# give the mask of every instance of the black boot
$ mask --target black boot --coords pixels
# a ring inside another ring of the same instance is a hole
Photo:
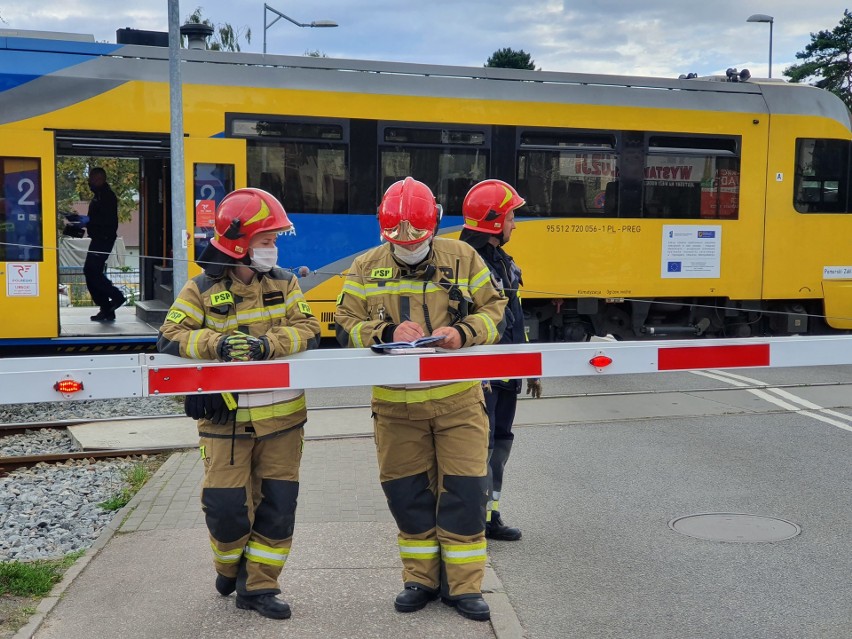
[[[270,593],[254,596],[243,596],[238,594],[236,598],[236,608],[244,610],[255,610],[262,616],[272,619],[288,619],[291,615],[291,610],[289,606],[286,602],[275,597],[275,595]]]
[[[221,574],[217,574],[215,586],[220,595],[227,596],[234,592],[236,588],[236,578],[227,577]]]
[[[425,607],[427,603],[433,600],[437,597],[437,593],[421,586],[407,586],[397,596],[394,603],[395,609],[399,612],[413,612],[421,609]]]
[[[471,597],[455,600],[446,598],[442,598],[443,603],[456,608],[457,612],[464,617],[472,620],[481,621],[486,621],[490,619],[490,610],[488,605],[481,596],[476,597]]]
[[[492,511],[490,521],[486,522],[485,536],[491,539],[507,541],[515,541],[521,538],[522,534],[519,528],[506,526],[502,521],[499,511]]]

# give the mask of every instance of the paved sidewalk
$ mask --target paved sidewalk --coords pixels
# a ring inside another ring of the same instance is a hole
[[[16,639],[104,639],[118,637],[125,639],[222,639],[234,637],[346,638],[513,638],[522,636],[519,623],[493,570],[489,566],[483,588],[493,612],[491,624],[465,620],[452,609],[436,601],[415,614],[399,614],[393,610],[393,599],[401,587],[401,568],[396,547],[396,530],[379,484],[372,438],[307,440],[301,468],[301,487],[293,549],[281,578],[284,595],[293,608],[293,617],[285,621],[266,620],[255,613],[235,609],[233,596],[222,598],[213,589],[214,572],[199,497],[203,471],[197,451],[175,453],[117,517],[114,525],[74,567],[40,607],[32,621],[16,635]]]

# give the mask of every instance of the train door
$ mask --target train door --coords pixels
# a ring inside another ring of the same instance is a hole
[[[40,131],[18,131],[6,130],[0,138],[0,306],[3,316],[3,338],[21,338],[54,337],[58,336],[58,314],[59,302],[57,276],[57,250],[54,165],[55,157],[53,132]]]
[[[189,262],[189,278],[201,272],[200,268],[195,264],[195,260],[213,236],[213,224],[216,207],[225,195],[237,188],[246,187],[246,143],[244,139],[220,138],[187,138],[184,142],[187,210],[186,225],[188,242],[187,255]]]

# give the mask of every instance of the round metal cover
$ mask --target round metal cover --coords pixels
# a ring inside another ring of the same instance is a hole
[[[782,519],[739,513],[700,513],[672,519],[669,523],[669,527],[676,532],[699,539],[714,541],[749,543],[782,541],[798,535],[801,531],[798,525]]]

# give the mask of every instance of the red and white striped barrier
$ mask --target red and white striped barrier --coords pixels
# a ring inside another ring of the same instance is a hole
[[[0,377],[0,402],[8,403],[137,397],[157,395],[181,395],[194,392],[255,391],[282,388],[317,388],[531,377],[559,377],[653,373],[672,371],[769,367],[817,366],[852,364],[852,336],[825,336],[673,341],[568,343],[508,345],[466,348],[458,351],[399,355],[376,354],[368,349],[327,349],[301,353],[286,359],[265,362],[227,363],[189,360],[160,354],[79,356],[10,359],[4,360]]]

